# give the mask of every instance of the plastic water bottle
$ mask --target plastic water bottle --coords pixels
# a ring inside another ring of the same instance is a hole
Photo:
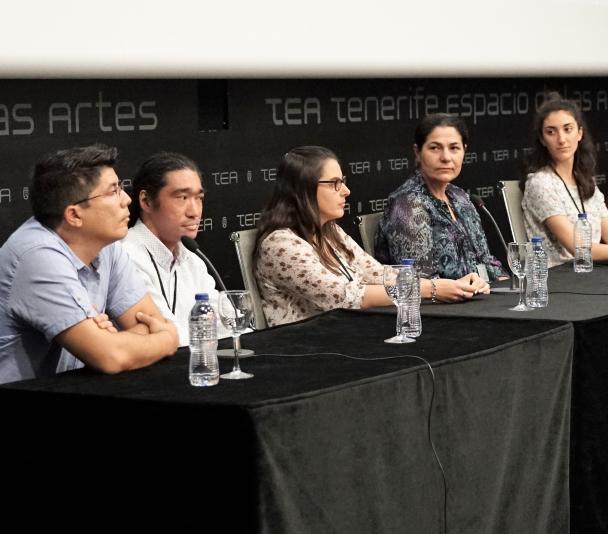
[[[399,304],[404,306],[402,318],[402,334],[409,338],[416,338],[420,336],[422,331],[422,326],[420,312],[420,301],[421,301],[419,277],[414,265],[415,260],[411,259],[402,259],[401,262],[405,267],[400,274],[398,281],[399,285],[399,294],[405,296],[404,302]]]
[[[189,344],[190,350],[189,379],[192,386],[209,386],[216,385],[219,380],[219,369],[217,353],[218,342],[217,337],[217,316],[209,301],[208,293],[198,293],[195,297],[195,303],[190,313],[189,324]]]
[[[578,213],[578,219],[574,226],[574,246],[575,250],[574,263],[574,272],[580,273],[593,271],[593,262],[591,249],[592,243],[592,228],[586,213]]]
[[[526,275],[527,275],[526,298],[527,307],[536,308],[546,307],[548,304],[548,288],[547,284],[548,276],[548,261],[546,253],[542,245],[543,241],[543,237],[534,237],[531,239],[532,247],[527,262]]]

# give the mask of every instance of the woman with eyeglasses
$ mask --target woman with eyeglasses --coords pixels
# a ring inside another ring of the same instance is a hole
[[[574,102],[565,100],[557,93],[550,93],[537,111],[533,126],[532,151],[529,156],[526,175],[520,183],[524,191],[522,205],[527,236],[545,236],[544,246],[547,252],[549,267],[562,264],[573,259],[574,245],[573,229],[579,213],[586,212],[592,228],[592,255],[595,260],[608,260],[608,212],[603,195],[599,190],[593,177],[596,155],[594,145],[580,109]]]
[[[468,140],[468,133],[465,123],[457,116],[440,113],[424,117],[416,128],[414,150],[416,161],[416,170],[410,178],[389,196],[386,210],[379,223],[375,244],[375,257],[383,263],[393,263],[401,257],[410,257],[416,259],[421,270],[427,276],[457,279],[469,273],[488,274],[486,279],[494,280],[508,277],[501,264],[490,252],[479,216],[467,193],[452,183],[460,174]]]
[[[340,228],[336,221],[343,216],[346,200],[350,193],[337,156],[327,148],[315,146],[303,146],[291,150],[284,155],[279,166],[273,194],[261,216],[254,256],[255,272],[262,300],[263,311],[270,326],[297,321],[334,308],[365,308],[392,304],[383,287],[383,266],[368,254]],[[458,302],[470,298],[476,293],[489,291],[488,286],[476,275],[468,275],[459,280],[421,280],[421,293],[423,298],[433,297],[445,302]]]

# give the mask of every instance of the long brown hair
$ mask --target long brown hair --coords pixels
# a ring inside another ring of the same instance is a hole
[[[323,244],[328,244],[339,251],[350,261],[354,256],[339,237],[335,221],[329,221],[321,226],[317,197],[317,183],[322,173],[323,166],[328,159],[339,161],[335,153],[326,148],[318,146],[303,146],[292,149],[284,154],[278,169],[277,177],[271,198],[261,214],[253,261],[259,260],[260,245],[269,234],[280,229],[290,229],[297,235],[311,244],[319,256],[321,263],[334,273],[338,273],[339,269],[334,258]]]

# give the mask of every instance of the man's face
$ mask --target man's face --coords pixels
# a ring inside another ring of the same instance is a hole
[[[199,175],[191,169],[182,169],[166,173],[165,178],[166,185],[160,190],[156,199],[152,201],[145,198],[140,200],[142,207],[142,217],[145,224],[167,248],[174,252],[182,236],[196,237],[202,215],[204,193]]]
[[[109,167],[103,167],[97,184],[88,196],[86,203],[82,202],[81,214],[83,222],[83,229],[89,238],[104,244],[108,244],[121,239],[126,235],[128,229],[129,213],[128,207],[131,202],[130,197],[122,189],[118,177],[113,169]]]

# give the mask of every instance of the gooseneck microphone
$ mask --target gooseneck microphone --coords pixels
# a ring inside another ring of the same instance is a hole
[[[218,272],[215,268],[212,262],[204,255],[199,246],[196,240],[187,236],[182,236],[181,239],[182,244],[189,250],[201,258],[209,268],[220,287],[223,291],[227,291],[226,287],[223,281]]]
[[[182,236],[181,239],[182,244],[191,252],[197,255],[210,269],[214,278],[217,282],[223,291],[227,291],[226,287],[221,277],[211,261],[207,257],[200,249],[199,244],[193,239],[187,236]],[[240,348],[240,344],[238,345],[239,351],[239,357],[248,357],[254,354],[254,350]],[[234,352],[230,349],[218,350],[218,356],[223,357],[232,357]],[[238,343],[240,343],[240,338],[236,338]]]
[[[486,207],[481,197],[474,194],[469,194],[472,201],[477,208],[482,210],[490,219],[494,226],[497,232],[506,255],[508,258],[508,248],[502,233],[496,221],[490,212]]]
[[[508,258],[508,248],[506,242],[502,233],[495,219],[490,212],[486,207],[485,204],[480,196],[473,194],[469,194],[470,197],[473,203],[477,208],[481,210],[488,216],[492,223],[498,235],[505,252],[505,258]],[[510,292],[515,291],[514,281],[515,277],[513,275],[511,278],[511,288],[495,288],[491,291],[498,292]]]

